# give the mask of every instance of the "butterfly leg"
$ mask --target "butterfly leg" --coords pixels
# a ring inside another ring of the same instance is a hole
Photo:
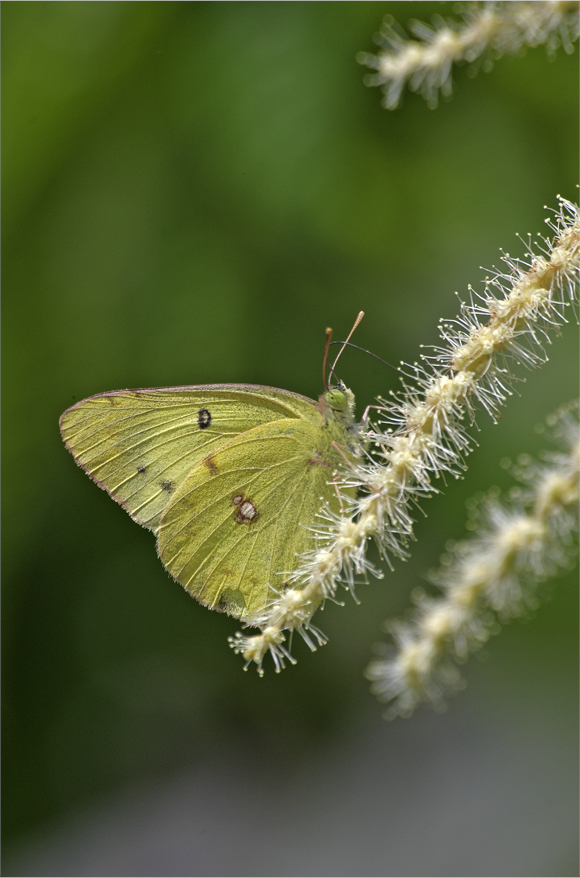
[[[348,460],[341,447],[335,440],[330,444],[336,449],[347,465],[350,469],[354,470],[354,467],[351,461]]]
[[[370,410],[373,409],[381,410],[385,410],[387,408],[383,405],[368,405],[365,410],[361,418],[360,427],[364,429],[366,426]]]
[[[344,515],[345,511],[341,495],[338,486],[337,478],[336,474],[333,478],[333,483],[334,487],[338,500],[340,508],[341,514]]]

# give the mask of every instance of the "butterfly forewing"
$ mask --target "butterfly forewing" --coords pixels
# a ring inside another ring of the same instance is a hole
[[[286,587],[290,572],[297,568],[298,556],[314,545],[313,527],[325,502],[337,511],[338,499],[332,483],[333,471],[339,462],[330,431],[322,427],[322,417],[318,415],[318,424],[304,420],[281,420],[249,430],[226,443],[192,470],[170,501],[162,518],[158,541],[159,554],[168,571],[203,603],[241,618],[249,618],[264,608],[267,602]]]
[[[68,448],[85,471],[141,524],[157,532],[163,511],[190,471],[232,437],[274,420],[285,419],[318,420],[320,416],[312,401],[298,395],[272,388],[243,385],[166,388],[105,393],[87,399],[67,410],[61,418],[61,431]]]

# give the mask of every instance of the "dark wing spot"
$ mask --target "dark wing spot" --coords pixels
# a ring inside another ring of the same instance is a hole
[[[174,490],[174,484],[170,481],[165,481],[165,480],[160,483],[160,487],[161,487],[163,491],[170,493]]]
[[[211,455],[204,458],[202,462],[206,465],[212,474],[218,473],[218,467],[215,461]]]
[[[204,429],[210,426],[212,418],[209,410],[203,408],[198,411],[198,424],[200,429]]]
[[[240,504],[235,515],[235,521],[238,523],[250,523],[254,521],[258,518],[258,512],[257,508],[253,502],[245,498]]]
[[[243,494],[236,494],[232,499],[232,503],[234,506],[238,506],[242,503],[243,499],[244,499]]]
[[[146,467],[142,466],[139,466],[137,469],[137,473],[145,473],[146,471]]]

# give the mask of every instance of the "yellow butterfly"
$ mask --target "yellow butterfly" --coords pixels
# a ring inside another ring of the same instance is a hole
[[[354,395],[342,385],[329,388],[317,402],[289,391],[258,385],[221,384],[117,391],[91,396],[68,409],[60,419],[61,436],[80,467],[139,523],[156,533],[159,557],[169,573],[203,604],[241,619],[252,618],[286,587],[288,575],[297,567],[297,557],[314,545],[312,530],[324,505],[339,513],[340,501],[333,479],[338,468],[361,454],[360,428],[354,423]]]

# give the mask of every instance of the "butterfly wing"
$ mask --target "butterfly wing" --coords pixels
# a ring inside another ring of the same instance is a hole
[[[274,420],[287,419],[315,420],[320,417],[312,401],[299,395],[273,388],[248,385],[201,386],[119,391],[93,396],[68,409],[61,417],[60,424],[63,439],[77,462],[95,482],[121,504],[137,522],[157,533],[163,511],[174,493],[192,469],[225,442],[239,434]]]
[[[332,443],[332,432],[325,428],[322,417],[314,410],[319,422],[304,419],[280,420],[248,430],[226,443],[192,469],[170,500],[162,518],[158,538],[158,550],[162,561],[171,574],[195,597],[205,604],[240,618],[248,618],[262,610],[269,600],[285,588],[288,573],[296,569],[298,555],[314,544],[311,529],[325,501],[338,512],[338,499],[332,483],[333,471],[341,460]]]

